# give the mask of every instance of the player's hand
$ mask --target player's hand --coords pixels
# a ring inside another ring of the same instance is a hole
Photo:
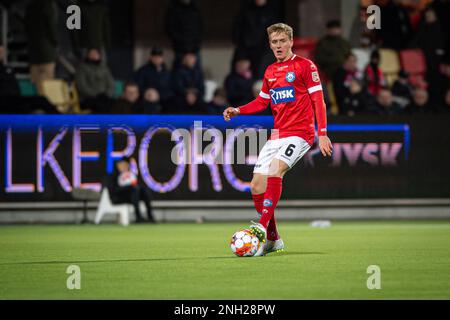
[[[324,157],[329,156],[333,155],[332,154],[333,147],[331,142],[329,138],[326,136],[319,136],[319,147]]]
[[[231,119],[232,118],[238,116],[239,114],[240,113],[238,108],[229,107],[223,112],[224,120],[226,121],[230,121]]]

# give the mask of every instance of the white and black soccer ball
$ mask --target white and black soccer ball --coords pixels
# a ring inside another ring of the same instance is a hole
[[[260,242],[258,238],[254,235],[253,235],[249,229],[244,229],[236,232],[232,237],[230,243],[230,248],[234,254],[240,257],[249,257],[254,256],[260,247]]]

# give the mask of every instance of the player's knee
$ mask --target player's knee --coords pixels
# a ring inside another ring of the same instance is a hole
[[[251,193],[254,194],[260,194],[264,192],[266,190],[263,190],[263,183],[260,181],[256,179],[253,179],[251,182],[250,187],[251,185]]]
[[[269,177],[277,177],[282,178],[289,168],[287,165],[280,161],[274,161],[271,165],[269,171]]]

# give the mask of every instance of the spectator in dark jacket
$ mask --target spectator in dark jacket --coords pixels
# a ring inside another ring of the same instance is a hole
[[[78,48],[81,49],[81,54],[84,55],[89,48],[98,48],[102,54],[104,60],[105,58],[105,49],[110,46],[111,38],[111,30],[109,12],[108,8],[105,4],[98,0],[80,0],[80,8],[82,13],[81,24],[81,30],[77,30],[75,34],[75,41]]]
[[[421,23],[417,37],[417,46],[423,50],[425,56],[427,69],[426,74],[426,79],[430,96],[434,103],[439,103],[439,95],[442,90],[440,87],[440,81],[439,66],[445,54],[445,44],[443,32],[435,11],[431,8],[429,8],[424,12],[422,24]]]
[[[400,1],[396,0],[383,0],[379,1],[381,17],[381,28],[377,32],[382,42],[382,47],[391,48],[397,50],[406,48],[411,42],[413,33],[407,9],[401,6]]]
[[[144,201],[146,208],[149,222],[155,223],[152,210],[150,194],[146,188],[138,182],[138,179],[131,169],[130,163],[130,159],[125,158],[116,162],[116,167],[114,173],[108,177],[107,187],[110,195],[110,199],[112,203],[116,204],[129,203],[133,205],[137,223],[144,222],[141,212],[139,204],[140,201]]]
[[[83,108],[94,110],[94,113],[109,113],[112,104],[112,100],[115,90],[115,83],[110,71],[106,64],[102,63],[102,57],[100,51],[97,49],[90,49],[87,54],[86,58],[83,63],[81,63],[76,72],[75,79]]]
[[[198,90],[199,89],[193,88],[187,88],[186,91],[184,99],[180,101],[180,102],[178,106],[179,113],[186,114],[205,114],[206,112],[206,107],[202,99]]]
[[[139,113],[148,114],[160,114],[163,109],[163,108],[160,102],[160,97],[159,93],[156,89],[152,88],[148,88],[144,93],[144,94],[139,105]]]
[[[57,38],[57,16],[58,18],[57,6],[54,0],[32,0],[29,4],[26,10],[25,20],[25,24],[29,47],[28,51],[29,57],[31,80],[36,86],[39,94],[43,94],[42,87],[42,82],[54,78],[57,55],[57,49],[58,43]]]
[[[398,79],[394,83],[392,87],[392,92],[395,102],[399,104],[402,109],[406,108],[410,104],[412,100],[412,91],[413,89],[409,81],[409,75],[406,71],[400,70]]]
[[[138,112],[137,107],[138,102],[140,93],[139,92],[139,88],[136,83],[132,82],[127,82],[124,87],[124,90],[122,95],[113,105],[109,112],[113,114],[132,114]]]
[[[233,29],[233,41],[236,47],[232,63],[233,68],[236,62],[240,57],[244,56],[248,57],[251,62],[251,66],[252,74],[255,80],[262,78],[266,67],[273,62],[273,56],[269,46],[266,28],[280,20],[280,11],[276,6],[276,2],[265,0],[251,0],[249,1],[241,1],[242,7],[234,22]]]
[[[402,110],[398,104],[394,102],[393,97],[391,91],[387,88],[383,87],[385,88],[381,88],[377,96],[376,97],[375,110],[374,108],[375,113],[383,115],[391,115],[400,114]]]
[[[175,53],[174,68],[178,67],[186,53],[193,53],[197,56],[196,67],[197,69],[201,69],[200,52],[202,42],[203,24],[201,14],[194,0],[171,0],[170,4],[166,13],[165,21],[166,25],[166,32],[172,43],[172,46]]]
[[[226,78],[225,83],[225,89],[227,93],[227,99],[230,104],[234,106],[237,106],[246,104],[254,99],[252,89],[253,82],[252,78],[252,74],[250,68],[250,61],[246,59],[240,59],[236,61],[234,69]]]
[[[217,88],[214,92],[212,101],[208,103],[206,107],[207,111],[208,114],[213,115],[222,115],[227,106],[226,93],[224,89],[222,88]]]
[[[343,108],[344,99],[349,96],[350,92],[350,86],[353,80],[363,81],[363,76],[362,72],[357,69],[357,59],[354,54],[350,53],[347,57],[343,65],[339,68],[337,70],[333,79],[333,87],[336,98],[336,101],[340,109]],[[365,88],[361,88],[362,91]],[[344,110],[344,114],[346,113]]]
[[[351,79],[348,85],[348,92],[343,98],[339,106],[339,113],[345,115],[350,116],[354,116],[358,114],[364,114],[368,113],[373,109],[372,104],[372,100],[371,98],[364,89],[364,85],[363,81],[356,79]]]
[[[138,85],[141,93],[144,94],[149,88],[153,88],[158,91],[161,103],[164,107],[168,105],[173,97],[173,92],[171,86],[171,76],[169,71],[168,71],[165,63],[162,49],[158,47],[154,47],[150,53],[149,60],[147,64],[143,66],[135,72],[134,79]]]
[[[327,79],[332,80],[337,70],[344,62],[346,58],[351,53],[351,46],[349,42],[342,37],[342,30],[340,21],[336,20],[333,20],[328,22],[326,26],[327,30],[327,34],[318,41],[315,51],[315,59],[320,69],[326,77]]]
[[[431,105],[429,99],[429,95],[427,91],[423,89],[415,89],[412,94],[413,98],[413,99],[411,103],[406,109],[407,112],[413,114],[425,114],[432,113],[436,112],[435,105]]]
[[[197,56],[193,53],[188,53],[183,56],[182,64],[177,68],[173,70],[173,87],[175,92],[176,98],[175,96],[176,101],[175,104],[179,107],[184,105],[186,99],[187,93],[187,88],[196,88],[198,92],[198,98],[203,102],[204,90],[204,80],[202,71],[196,68]],[[181,109],[175,111],[175,112],[179,111],[183,112],[181,107]]]

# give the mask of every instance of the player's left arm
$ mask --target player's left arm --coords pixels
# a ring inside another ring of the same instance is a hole
[[[333,148],[330,140],[327,135],[327,121],[326,106],[323,95],[322,86],[317,68],[311,61],[307,67],[302,68],[303,74],[303,78],[309,94],[314,111],[315,117],[317,123],[319,140],[319,147],[324,157],[325,156],[331,156]]]

